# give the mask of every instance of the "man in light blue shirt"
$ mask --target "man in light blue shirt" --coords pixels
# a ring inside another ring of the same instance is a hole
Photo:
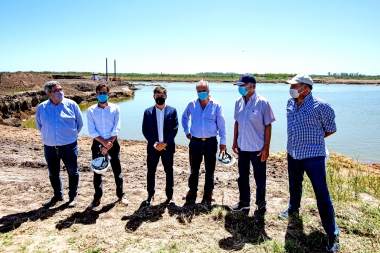
[[[104,84],[99,84],[96,88],[98,103],[92,106],[87,110],[88,128],[90,137],[93,138],[93,143],[91,148],[92,152],[92,159],[102,156],[108,153],[111,159],[110,161],[113,172],[116,185],[116,194],[118,198],[118,202],[126,206],[128,205],[128,200],[124,198],[123,183],[123,179],[121,171],[120,152],[120,146],[117,139],[120,131],[120,109],[118,105],[109,102],[109,87]],[[102,175],[94,172],[94,178],[93,180],[95,192],[93,200],[86,210],[90,210],[100,205],[101,198],[103,194],[102,179]]]
[[[250,183],[249,179],[250,171],[250,163],[252,163],[255,181],[256,181],[256,199],[255,203],[258,207],[258,215],[264,215],[266,211],[266,201],[265,197],[266,191],[266,161],[269,155],[269,150],[271,135],[271,123],[275,121],[275,118],[269,103],[265,98],[256,93],[256,80],[251,74],[243,74],[240,78],[234,85],[238,85],[238,90],[241,96],[237,100],[235,104],[235,112],[234,116],[235,120],[233,145],[232,148],[234,152],[238,154],[238,160],[239,176],[238,183],[240,195],[240,201],[236,204],[232,206],[232,210],[237,211],[243,211],[248,213],[250,209]]]
[[[78,155],[78,148],[77,141],[78,135],[83,125],[81,113],[77,104],[72,100],[64,98],[64,94],[59,82],[55,81],[50,81],[44,84],[45,93],[49,99],[38,105],[36,112],[36,124],[41,134],[44,145],[44,154],[47,162],[49,173],[49,178],[55,195],[50,200],[42,205],[47,208],[53,206],[59,201],[63,201],[63,193],[60,172],[61,159],[67,170],[69,177],[69,207],[74,207],[77,202],[76,198],[78,190],[79,176],[77,159]]]
[[[212,98],[209,94],[209,85],[207,81],[202,80],[197,83],[196,90],[199,98],[190,101],[182,116],[182,125],[187,138],[190,140],[189,147],[191,173],[189,179],[189,190],[185,196],[186,202],[185,204],[194,204],[197,196],[199,173],[200,165],[202,161],[202,157],[204,157],[205,167],[206,172],[205,177],[204,193],[202,203],[209,203],[214,200],[213,196],[214,182],[214,173],[215,169],[217,148],[218,142],[216,136],[220,135],[220,152],[226,151],[226,138],[225,121],[222,108],[218,101]],[[191,126],[189,127],[190,117],[191,119]]]

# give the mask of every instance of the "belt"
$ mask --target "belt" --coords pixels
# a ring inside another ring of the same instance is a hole
[[[50,148],[56,148],[54,149],[64,148],[69,146],[75,143],[75,142],[72,143],[64,145],[49,146],[45,145],[43,146]]]
[[[205,138],[199,138],[192,136],[191,138],[193,139],[205,141],[207,140],[216,139],[216,136]]]

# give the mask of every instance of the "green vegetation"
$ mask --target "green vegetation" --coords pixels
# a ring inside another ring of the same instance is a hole
[[[176,82],[180,81],[185,82],[194,82],[203,79],[215,82],[235,82],[240,77],[241,73],[225,72],[227,73],[219,72],[202,72],[194,74],[176,74],[154,73],[147,74],[135,73],[116,73],[117,78],[120,78],[125,81],[169,81]],[[335,80],[345,80],[349,79],[358,80],[380,80],[380,75],[368,75],[356,73],[331,73],[329,72],[325,75],[310,74],[313,79],[323,79],[324,81]],[[261,74],[257,73],[251,73],[257,78],[258,82],[284,82],[295,75],[295,73],[265,73]],[[39,72],[35,72],[31,71],[31,73],[35,73],[45,75],[66,76],[71,76],[74,78],[78,78],[82,76],[83,78],[90,79],[92,75],[92,72],[78,72],[74,71],[62,72],[45,71]],[[113,78],[114,73],[110,72],[108,76]],[[100,72],[98,76],[105,76],[105,73]],[[11,73],[9,72],[0,72],[0,74],[5,73]]]

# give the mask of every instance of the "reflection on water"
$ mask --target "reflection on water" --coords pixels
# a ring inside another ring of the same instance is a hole
[[[79,104],[79,107],[82,113],[84,123],[85,123],[87,127],[87,119],[83,116],[86,116],[86,112],[89,107],[97,103],[98,102],[94,101],[92,102],[83,104]],[[32,128],[36,129],[37,127],[36,126],[35,117],[34,117],[27,119],[28,120],[22,122],[21,126],[23,127]],[[126,98],[118,98],[110,99],[110,102],[117,103],[118,103],[129,100],[133,100],[133,97],[128,97]]]
[[[380,86],[364,85],[314,84],[313,94],[328,102],[334,108],[338,132],[327,138],[326,142],[328,149],[332,152],[340,153],[361,161],[380,162],[380,156],[378,150],[380,143],[380,135],[376,133],[380,128],[379,110],[380,106]],[[143,113],[146,108],[154,105],[153,92],[154,86],[142,86],[140,90],[135,91],[135,97],[127,99],[115,99],[110,101],[118,104],[121,109],[121,126],[120,139],[146,140],[142,134],[142,125]],[[272,138],[270,152],[285,151],[287,134],[286,127],[286,104],[289,97],[289,85],[283,84],[257,84],[257,92],[269,100],[277,121],[272,124]],[[182,145],[188,145],[188,141],[183,132],[181,121],[181,116],[188,102],[196,96],[195,83],[156,83],[166,87],[168,94],[167,104],[176,108],[178,113],[180,125],[176,139],[176,143]],[[210,83],[210,95],[221,103],[226,120],[227,136],[227,147],[230,151],[232,145],[234,118],[234,104],[239,95],[236,87],[230,83]],[[86,113],[87,108],[93,104],[80,105],[85,124],[80,134],[88,136]],[[34,119],[23,123],[28,127],[35,127]]]

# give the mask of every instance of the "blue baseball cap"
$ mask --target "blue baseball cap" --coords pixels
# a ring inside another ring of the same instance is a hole
[[[256,80],[255,77],[247,73],[245,74],[243,74],[235,84],[234,82],[234,85],[238,85],[238,86],[250,83],[256,84]]]

